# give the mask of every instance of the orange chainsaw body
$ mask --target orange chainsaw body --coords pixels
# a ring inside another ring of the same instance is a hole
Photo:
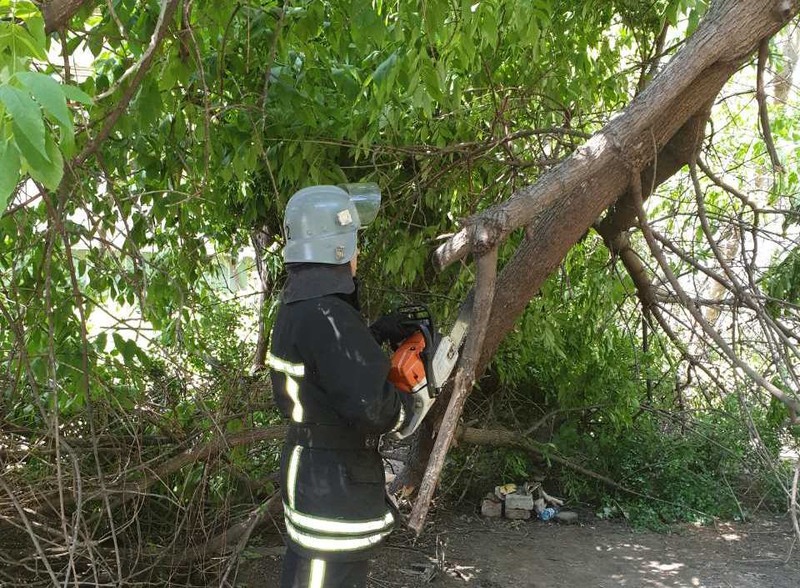
[[[403,391],[410,393],[416,392],[426,381],[425,365],[422,355],[426,346],[425,338],[422,332],[418,331],[403,341],[403,342],[391,356],[391,366],[388,379],[394,386]]]

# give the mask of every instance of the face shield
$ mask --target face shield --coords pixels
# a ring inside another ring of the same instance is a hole
[[[355,183],[341,184],[338,186],[347,192],[358,214],[361,228],[368,226],[377,216],[381,201],[381,195],[379,186],[375,183],[370,182],[368,183]]]

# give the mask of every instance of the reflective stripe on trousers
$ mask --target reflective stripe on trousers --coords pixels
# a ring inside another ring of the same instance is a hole
[[[344,536],[328,536],[305,532],[297,528],[287,519],[285,522],[287,531],[291,539],[297,544],[306,549],[322,552],[337,553],[364,550],[377,545],[391,533],[391,528],[374,534],[354,537]]]
[[[323,588],[325,576],[325,561],[320,559],[313,559],[311,561],[309,577],[309,588]]]
[[[315,551],[333,553],[349,552],[367,549],[376,545],[392,532],[394,516],[390,513],[379,519],[349,522],[338,519],[327,519],[301,514],[284,504],[285,524],[289,536],[295,543],[304,548]],[[310,529],[296,522],[301,521],[308,523],[310,519],[314,519]]]
[[[290,549],[284,555],[283,567],[280,588],[366,588],[366,581],[368,573],[368,560],[349,562],[326,561],[318,558],[308,559],[301,556]]]
[[[298,545],[310,550],[329,553],[358,551],[370,548],[381,542],[392,530],[395,522],[393,512],[387,511],[383,516],[372,519],[362,519],[350,520],[338,518],[330,518],[307,514],[297,510],[296,499],[297,480],[303,446],[297,445],[292,448],[287,467],[284,510],[286,529],[291,539]]]

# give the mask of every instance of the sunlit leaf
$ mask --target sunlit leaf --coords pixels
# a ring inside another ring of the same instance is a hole
[[[8,138],[4,139],[0,138],[0,215],[5,209],[9,198],[18,184],[19,180],[20,161],[18,152],[15,145]]]
[[[0,86],[0,100],[11,116],[15,137],[25,158],[32,154],[32,150],[47,161],[48,156],[45,144],[45,127],[39,107],[29,94],[15,87],[5,84]],[[23,147],[22,143],[23,139],[25,143]]]

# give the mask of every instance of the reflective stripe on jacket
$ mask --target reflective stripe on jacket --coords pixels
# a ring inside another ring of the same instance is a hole
[[[383,463],[376,446],[365,441],[406,424],[410,398],[386,381],[390,362],[371,334],[356,308],[335,293],[315,298],[281,304],[274,324],[268,361],[276,405],[291,422],[291,428],[324,428],[332,442],[327,447],[325,441],[310,443],[287,440],[282,453],[281,480],[287,536],[290,547],[305,557],[335,560],[357,560],[372,557],[374,550],[392,530],[397,517],[386,500]],[[338,430],[343,439],[364,439],[363,443],[336,443]]]

